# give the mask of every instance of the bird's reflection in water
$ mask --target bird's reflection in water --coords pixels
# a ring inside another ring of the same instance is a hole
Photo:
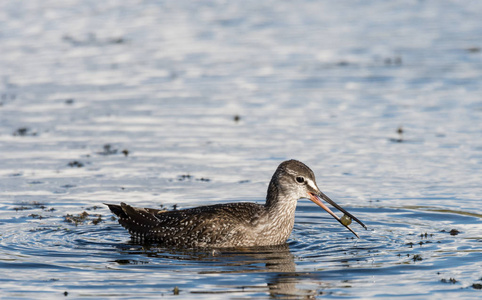
[[[136,255],[142,254],[152,258],[162,259],[171,261],[175,265],[181,262],[190,261],[189,265],[184,266],[191,271],[198,268],[197,274],[245,274],[254,273],[258,274],[257,279],[262,278],[268,288],[269,295],[273,297],[282,297],[310,298],[316,295],[316,290],[298,289],[296,285],[300,282],[300,276],[296,272],[296,267],[293,254],[290,251],[288,244],[282,244],[284,245],[247,248],[204,250],[184,250],[159,248],[154,245],[141,245],[133,243],[129,249],[120,249],[123,254]],[[247,286],[244,285],[228,287],[223,283],[222,287],[226,289],[225,293],[254,292],[260,292],[260,288],[259,284]],[[127,260],[124,259],[115,261],[120,264],[132,264]],[[190,293],[210,293],[213,291],[206,291],[194,290]],[[217,290],[216,295],[224,292]],[[132,263],[139,264],[137,259]],[[154,262],[151,261],[143,263],[151,264]]]

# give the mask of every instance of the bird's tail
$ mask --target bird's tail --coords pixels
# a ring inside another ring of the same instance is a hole
[[[119,217],[118,221],[123,227],[129,231],[133,238],[140,239],[144,239],[149,238],[152,233],[152,229],[159,223],[159,219],[156,218],[151,212],[141,208],[136,208],[126,204],[122,202],[120,205],[112,204],[106,204],[113,213]]]
[[[127,216],[120,205],[114,204],[113,204],[103,203],[108,206],[112,213],[113,213],[120,218],[127,218]]]

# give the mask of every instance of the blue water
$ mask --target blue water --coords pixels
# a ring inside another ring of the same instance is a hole
[[[0,284],[1,298],[105,298],[128,299],[172,297],[195,299],[258,298],[385,298],[436,299],[448,297],[473,299],[482,296],[482,227],[480,205],[482,190],[482,35],[480,2],[420,1],[255,2],[163,2],[141,1],[104,2],[71,0],[21,3],[3,0],[0,4]],[[285,246],[268,248],[212,251],[188,250],[182,251],[135,244],[102,203],[126,202],[136,206],[178,208],[241,201],[263,203],[269,179],[279,163],[293,157],[312,167],[322,191],[365,223],[368,231],[354,224],[359,240],[309,200],[299,200],[294,231]],[[84,211],[89,214],[84,220],[75,221]]]

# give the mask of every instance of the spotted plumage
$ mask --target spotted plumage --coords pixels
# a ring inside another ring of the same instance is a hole
[[[366,228],[364,224],[343,209],[322,193],[318,189],[313,172],[304,164],[294,159],[281,163],[275,172],[269,185],[265,205],[244,202],[212,205],[180,210],[166,211],[147,208],[136,208],[124,203],[119,205],[107,204],[111,211],[119,217],[119,223],[126,228],[134,239],[143,242],[151,242],[170,247],[206,248],[243,247],[277,245],[285,243],[293,228],[297,200],[301,198],[309,198],[341,222],[339,218],[319,200],[324,200],[343,212]],[[355,234],[349,227],[345,226]]]

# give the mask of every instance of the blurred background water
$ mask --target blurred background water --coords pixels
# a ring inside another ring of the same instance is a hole
[[[449,297],[473,299],[481,296],[482,272],[481,174],[482,160],[482,3],[475,1],[237,1],[7,1],[0,1],[0,290],[4,298],[77,297],[106,298],[157,298],[161,295],[194,299],[235,298],[308,298],[312,297],[379,298],[398,296],[423,299]],[[299,200],[295,228],[287,245],[265,249],[230,251],[180,251],[135,245],[102,203],[124,201],[136,206],[178,208],[238,201],[263,202],[270,177],[280,162],[294,157],[312,167],[321,190],[368,225],[369,231],[354,227],[361,237],[358,241],[332,218],[308,200]]]

